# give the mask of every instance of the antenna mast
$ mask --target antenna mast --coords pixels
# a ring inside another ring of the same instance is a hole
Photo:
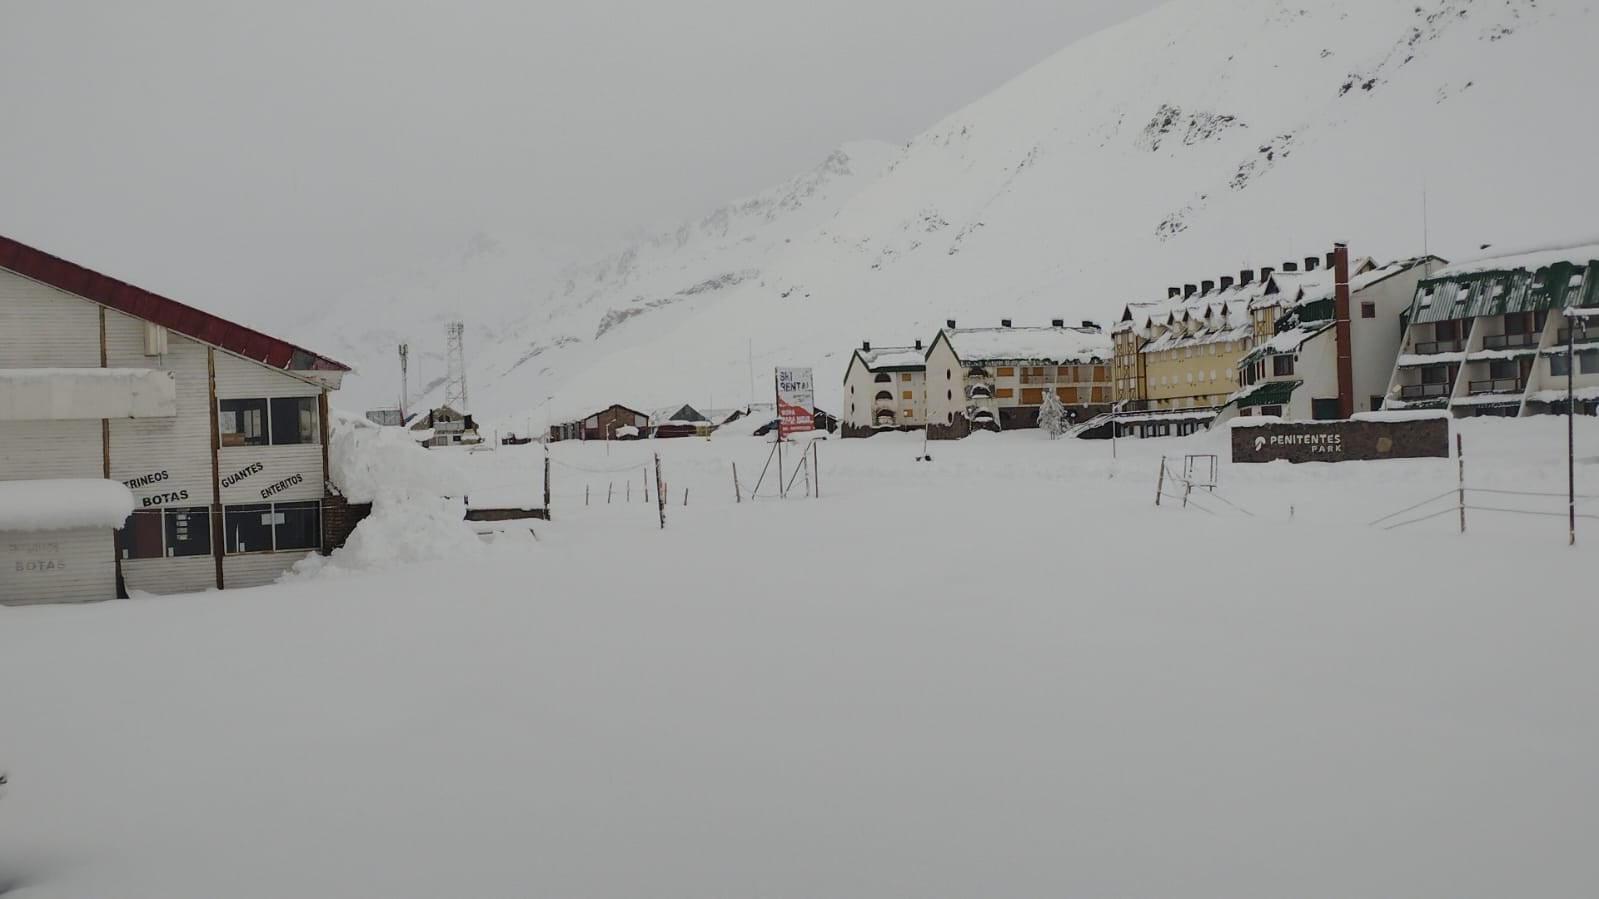
[[[464,323],[460,321],[452,321],[447,324],[447,370],[446,403],[459,412],[464,414],[470,411],[467,387],[464,345]]]

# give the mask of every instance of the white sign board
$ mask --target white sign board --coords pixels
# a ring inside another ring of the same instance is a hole
[[[814,390],[812,368],[776,368],[776,395],[780,436],[814,430]]]

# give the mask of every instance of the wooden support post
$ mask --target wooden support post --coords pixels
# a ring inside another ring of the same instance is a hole
[[[683,506],[686,507],[688,503],[689,488],[685,488],[683,498]]]
[[[735,497],[736,503],[742,503],[741,490],[737,473],[736,462],[732,462],[732,475],[735,488]]]
[[[656,491],[660,528],[664,530],[666,523],[666,517],[665,512],[666,504],[665,487],[662,475],[659,454],[655,453],[654,457],[656,484]]]
[[[642,478],[643,500],[646,504],[650,501],[649,484],[649,471],[647,467],[643,471]],[[658,470],[658,453],[657,455],[657,468]],[[657,475],[660,473],[657,471]]]
[[[1466,531],[1466,507],[1463,452],[1463,440],[1461,435],[1457,433],[1458,488],[1459,529],[1463,535]]]
[[[1161,499],[1163,491],[1163,485],[1166,468],[1165,457],[1161,456],[1160,467],[1157,479],[1157,491],[1154,504],[1158,507],[1161,503]]]
[[[544,461],[544,505],[546,516],[546,520],[552,520],[551,509],[551,462],[546,450]]]
[[[820,477],[819,454],[819,441],[813,441],[811,445],[815,471],[815,497],[820,498]]]

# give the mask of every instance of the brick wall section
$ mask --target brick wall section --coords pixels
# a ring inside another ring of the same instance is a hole
[[[359,523],[371,513],[372,507],[370,503],[349,503],[344,497],[328,496],[323,499],[323,538],[322,553],[327,554],[344,546],[350,535]]]

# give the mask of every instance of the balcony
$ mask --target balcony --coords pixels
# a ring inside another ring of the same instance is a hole
[[[1585,330],[1578,328],[1574,342],[1579,345],[1599,342],[1599,327]],[[1563,328],[1558,331],[1556,342],[1557,346],[1565,346],[1570,338],[1571,328]]]
[[[1473,395],[1500,393],[1514,393],[1524,390],[1524,385],[1520,379],[1515,377],[1507,378],[1494,378],[1482,380],[1471,380],[1468,385],[1469,393]]]
[[[1070,383],[1069,379],[1063,380],[1058,379],[1056,374],[1052,371],[1044,374],[1031,374],[1024,371],[1019,376],[1019,383],[1023,385],[1052,385],[1056,384],[1058,380],[1062,383]]]
[[[1441,353],[1462,351],[1464,343],[1461,339],[1441,340],[1417,343],[1414,348],[1414,355],[1433,355]]]
[[[967,384],[965,392],[967,399],[992,399],[994,395],[994,388],[992,384],[981,383]]]
[[[1484,349],[1492,350],[1499,349],[1508,349],[1528,347],[1537,347],[1539,340],[1539,335],[1531,333],[1491,335],[1484,338]]]
[[[1447,383],[1428,383],[1430,384],[1405,385],[1400,387],[1400,398],[1404,400],[1413,400],[1446,397],[1451,393],[1451,385]]]

